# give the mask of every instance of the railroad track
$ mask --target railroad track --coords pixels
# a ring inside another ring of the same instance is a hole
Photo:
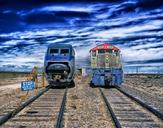
[[[1,115],[0,122],[1,123],[0,127],[5,128],[26,128],[24,127],[33,128],[60,128],[62,127],[62,123],[65,106],[67,93],[68,88],[60,89],[54,89],[48,88],[44,90],[36,95],[36,96],[25,102],[23,104],[12,111],[4,113],[4,115]],[[9,110],[11,109],[10,107]]]
[[[130,97],[132,96],[127,95],[127,93],[125,94],[119,89],[116,88],[104,89],[99,88],[100,92],[109,111],[112,117],[112,119],[115,124],[116,128],[155,128],[161,128],[163,127],[163,123],[161,118],[150,111],[148,109],[146,106],[139,103],[133,98]]]

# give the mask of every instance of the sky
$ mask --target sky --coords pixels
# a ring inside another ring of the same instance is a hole
[[[163,2],[160,0],[120,0],[100,1],[96,0],[93,2],[89,0],[75,2],[66,0],[60,0],[53,2],[50,0],[37,0],[34,2],[30,0],[27,2],[24,0],[0,0],[0,71],[30,71],[34,65],[41,67],[43,66],[44,57],[47,46],[52,43],[60,43],[71,44],[74,48],[76,52],[76,65],[81,66],[89,66],[89,50],[98,44],[105,43],[109,43],[118,47],[121,51],[122,61],[125,72],[152,72],[163,73]]]

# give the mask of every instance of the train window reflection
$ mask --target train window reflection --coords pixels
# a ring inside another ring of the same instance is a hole
[[[66,56],[64,55],[69,55],[69,49],[61,49],[61,50],[60,54]]]
[[[59,53],[59,49],[50,49],[50,54],[53,54],[54,55]]]

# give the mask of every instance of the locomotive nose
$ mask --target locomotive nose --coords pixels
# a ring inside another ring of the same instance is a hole
[[[68,72],[69,68],[67,65],[63,64],[52,64],[47,67],[47,71],[51,71],[49,72],[54,71],[64,71]]]

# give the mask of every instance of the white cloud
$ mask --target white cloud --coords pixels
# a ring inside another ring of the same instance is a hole
[[[90,49],[96,46],[96,44],[94,43],[89,46],[80,47],[80,46],[76,48],[75,47],[76,54],[77,55],[75,55],[77,60],[80,59],[84,59],[88,57],[89,57],[90,53],[89,52]]]
[[[73,5],[75,4],[72,5],[70,4],[66,6],[60,5],[56,5],[48,6],[37,9],[39,11],[69,11],[84,12],[90,12],[95,8],[93,8],[90,6],[86,6],[83,4],[77,5],[79,4]]]
[[[131,47],[131,48],[136,50],[137,49],[150,49],[152,47],[158,47],[156,46],[160,47],[158,46],[163,46],[163,42],[158,42],[160,43],[154,42],[152,43],[142,44],[134,46]]]
[[[163,67],[163,63],[143,63],[139,64],[137,63],[135,64],[128,64],[125,66],[130,67],[136,67],[141,66],[144,67],[142,66],[147,67]]]
[[[93,36],[95,37],[108,38],[113,38],[117,37],[121,38],[119,37],[133,36],[135,35],[135,32],[146,30],[146,31],[148,30],[160,28],[162,24],[162,21],[158,20],[156,20],[145,24],[132,26],[130,27],[125,26],[125,27],[118,28],[108,29],[110,30],[99,31],[99,32],[94,34]],[[145,33],[143,35],[146,34],[147,35],[152,33]],[[139,33],[141,36],[142,34],[143,33]],[[138,34],[138,33],[136,34],[137,36]],[[110,23],[109,21],[108,24]]]
[[[163,48],[151,48],[146,50],[144,49],[139,50],[131,48],[132,47],[125,47],[121,48],[121,51],[123,58],[124,61],[142,61],[156,59],[162,59],[163,55]]]

